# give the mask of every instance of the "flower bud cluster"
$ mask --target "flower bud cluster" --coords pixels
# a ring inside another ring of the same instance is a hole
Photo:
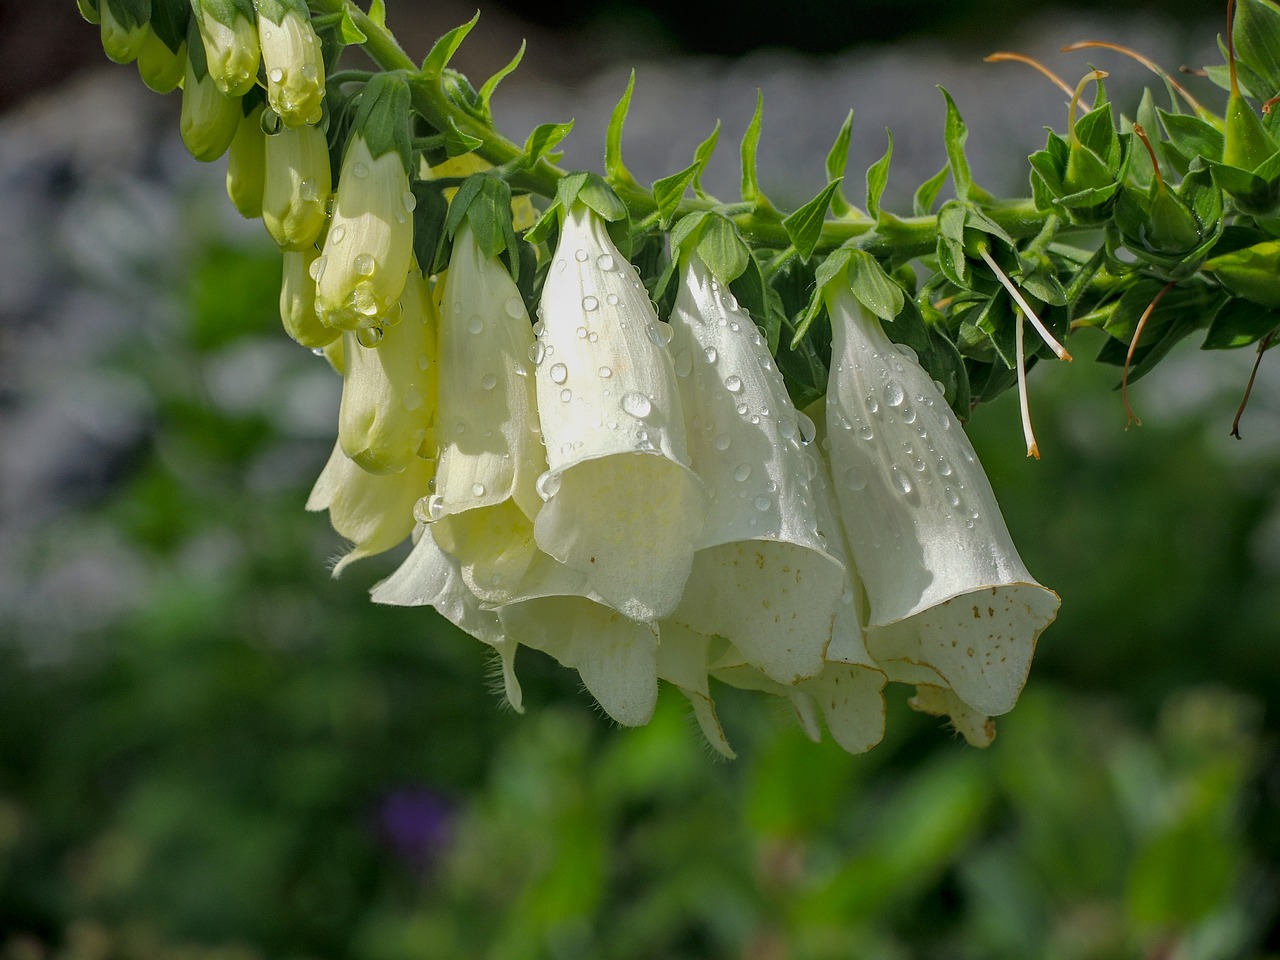
[[[414,547],[397,572],[372,590],[377,603],[430,606],[499,653],[508,701],[522,708],[514,658],[520,645],[540,650],[574,670],[608,715],[626,726],[648,722],[662,680],[685,694],[710,745],[733,756],[716,714],[710,679],[788,698],[805,730],[818,738],[822,722],[844,749],[861,753],[878,743],[884,730],[883,688],[889,680],[916,686],[915,708],[948,717],[971,743],[990,742],[990,716],[1010,710],[1026,677],[1036,638],[1054,616],[1058,597],[1031,579],[1012,544],[989,486],[962,430],[927,372],[893,344],[848,291],[829,293],[837,344],[826,411],[797,412],[759,328],[695,253],[681,256],[679,290],[668,320],[660,319],[639,278],[592,209],[572,203],[547,269],[536,324],[502,261],[484,253],[465,220],[431,298],[415,271],[401,299],[401,318],[374,344],[350,328],[342,335],[344,386],[339,442],[310,499],[354,545],[337,568],[413,536]]]

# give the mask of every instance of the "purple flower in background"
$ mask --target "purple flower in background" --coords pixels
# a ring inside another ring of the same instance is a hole
[[[442,855],[452,839],[455,806],[450,800],[434,790],[421,787],[407,787],[392,790],[381,799],[375,809],[375,829],[380,840],[385,843],[404,864],[421,873],[427,872]]]

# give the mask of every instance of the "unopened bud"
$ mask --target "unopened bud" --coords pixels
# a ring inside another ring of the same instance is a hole
[[[260,51],[255,15],[251,0],[193,0],[193,10],[203,43],[208,70],[219,90],[227,96],[242,96],[252,88],[256,81],[260,60]]]
[[[147,24],[150,16],[150,0],[102,0],[99,9],[101,36],[104,51],[111,60],[123,64],[133,62],[138,56],[148,32]]]
[[[180,133],[185,145],[194,158],[204,162],[213,161],[226,152],[237,131],[242,115],[239,97],[228,97],[221,93],[205,67],[203,49],[197,40],[189,39],[187,63],[185,68],[180,119]]]
[[[266,73],[268,102],[287,126],[318,123],[322,115],[321,101],[325,94],[325,72],[320,42],[310,21],[309,13],[305,3],[287,4],[277,0],[261,0],[258,5],[258,23],[263,63]]]
[[[265,167],[265,183],[262,214],[267,230],[278,245],[286,249],[299,250],[314,244],[324,227],[327,205],[332,187],[328,147],[324,132],[316,126],[286,127],[266,138]]]
[[[242,116],[229,149],[226,183],[228,195],[236,209],[247,219],[254,219],[262,216],[265,173],[265,136],[260,121],[266,105],[260,103]]]
[[[171,92],[182,82],[187,59],[185,42],[174,52],[154,31],[149,29],[144,39],[137,58],[137,65],[140,77],[151,90],[162,94]]]
[[[325,347],[334,341],[340,339],[338,331],[323,324],[315,313],[315,282],[311,275],[312,265],[319,256],[319,251],[312,245],[300,251],[283,250],[283,269],[280,298],[280,308],[281,320],[288,335],[302,346],[314,349]]]

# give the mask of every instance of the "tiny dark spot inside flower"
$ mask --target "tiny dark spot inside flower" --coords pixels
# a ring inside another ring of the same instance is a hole
[[[973,610],[973,614],[976,619],[980,619],[980,612],[978,607],[974,605]]]

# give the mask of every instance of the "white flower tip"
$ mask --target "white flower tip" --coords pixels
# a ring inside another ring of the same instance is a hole
[[[915,695],[907,702],[912,709],[933,716],[946,716],[951,727],[962,736],[968,744],[975,747],[984,748],[990,745],[996,733],[994,720],[971,709],[956,697],[952,691],[934,685],[917,685]]]

